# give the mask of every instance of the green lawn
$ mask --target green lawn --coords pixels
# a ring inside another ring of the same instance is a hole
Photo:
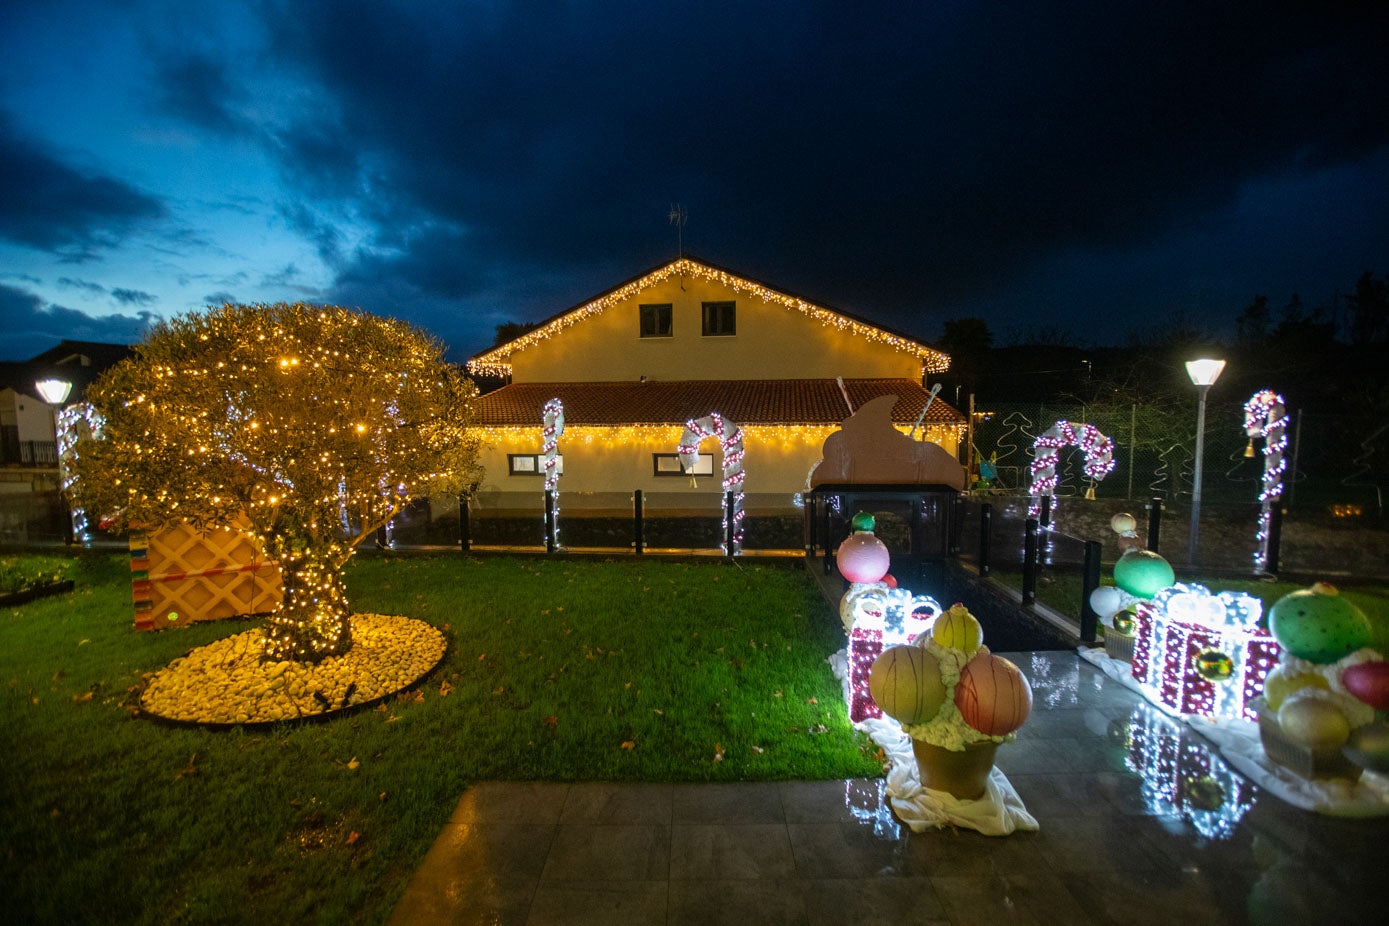
[[[85,557],[73,568],[74,593],[0,611],[0,676],[4,681],[0,823],[6,842],[0,905],[13,920],[46,922],[380,922],[468,785],[486,779],[697,781],[871,776],[881,772],[870,743],[853,732],[825,657],[844,643],[839,622],[803,571],[777,565],[466,557],[457,556],[360,558],[349,568],[348,587],[356,610],[417,616],[445,630],[451,646],[441,668],[410,692],[375,709],[321,723],[223,732],[163,726],[133,715],[142,678],[195,646],[248,628],[247,622],[218,622],[158,633],[134,632],[127,562],[119,556]]]

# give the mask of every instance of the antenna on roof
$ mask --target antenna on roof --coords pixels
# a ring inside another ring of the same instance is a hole
[[[670,224],[676,225],[677,229],[677,254],[678,258],[683,258],[683,229],[688,219],[688,214],[682,205],[677,203],[671,205],[668,217]]]

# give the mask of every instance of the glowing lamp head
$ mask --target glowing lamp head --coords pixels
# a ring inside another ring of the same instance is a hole
[[[41,397],[47,404],[60,405],[66,401],[71,391],[72,383],[66,380],[52,379],[44,379],[36,382],[35,386]]]
[[[1208,387],[1214,384],[1226,365],[1226,361],[1217,359],[1204,358],[1185,362],[1185,365],[1189,376],[1194,385]]]

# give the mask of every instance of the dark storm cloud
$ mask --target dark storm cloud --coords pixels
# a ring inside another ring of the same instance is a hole
[[[271,22],[280,54],[309,68],[336,106],[336,127],[325,120],[295,152],[333,151],[318,163],[339,180],[350,173],[390,191],[380,219],[424,215],[469,231],[455,255],[480,263],[520,260],[570,266],[620,259],[631,269],[674,250],[662,216],[670,200],[683,200],[693,213],[687,238],[692,251],[802,287],[887,310],[990,292],[1044,256],[1075,246],[1140,244],[1231,204],[1245,178],[1288,167],[1333,164],[1361,157],[1389,141],[1389,123],[1377,114],[1389,91],[1383,60],[1385,16],[1367,6],[1283,4],[953,4],[866,11],[843,4],[801,4],[769,10],[655,10],[651,4],[572,4],[538,22],[527,9],[502,6],[461,22],[360,1],[298,11]],[[403,256],[345,269],[344,276],[397,269],[427,278],[423,265],[442,257],[436,236],[407,237]],[[440,271],[441,281],[465,291],[475,274]]]
[[[57,253],[67,262],[79,263],[98,258],[99,252],[116,245],[122,233],[138,223],[166,216],[165,205],[158,199],[114,177],[84,172],[66,163],[33,142],[16,134],[4,114],[0,116],[0,237],[15,243]]]
[[[0,317],[5,320],[6,353],[13,357],[32,357],[53,346],[55,342],[65,339],[127,344],[141,340],[147,328],[159,319],[147,311],[133,315],[92,316],[77,310],[48,303],[29,291],[0,284]]]
[[[167,58],[154,58],[153,63],[152,88],[158,108],[191,124],[225,135],[243,135],[255,129],[239,112],[246,98],[244,88],[227,73],[228,62],[185,50]]]
[[[128,306],[148,306],[158,302],[158,297],[150,293],[126,288],[113,288],[110,294],[118,303]]]

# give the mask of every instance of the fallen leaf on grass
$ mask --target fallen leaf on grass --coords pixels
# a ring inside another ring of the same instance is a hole
[[[545,718],[543,722],[545,725],[553,728],[557,727],[558,719],[556,715],[550,715]]]
[[[715,762],[722,762],[724,759],[725,752],[721,744],[716,742],[715,745],[715,754],[713,760]]]
[[[78,642],[77,646],[81,646],[90,643],[90,639],[83,639]]]
[[[761,755],[766,751],[762,747],[752,746],[752,751],[756,754]]]
[[[634,750],[636,745],[634,741],[630,740],[622,742],[620,749],[629,751]]]
[[[807,704],[818,704],[818,700],[814,696],[807,699]]]
[[[353,845],[359,840],[360,834],[355,830],[350,832],[345,841],[347,845]]]
[[[652,712],[660,716],[664,716],[665,712],[661,709],[652,709]]]
[[[443,697],[447,696],[454,688],[445,680],[440,683],[439,695]]]
[[[89,691],[79,695],[74,695],[71,700],[76,703],[86,702],[91,700],[93,696],[93,692]]]
[[[388,792],[382,790],[378,797],[379,801],[385,801],[388,796]]]
[[[198,774],[198,769],[195,767],[196,753],[191,755],[187,766],[176,774],[175,780],[193,776]]]
[[[391,715],[386,719],[386,723],[390,723],[398,721],[400,718],[396,715]]]
[[[358,768],[360,764],[355,756],[344,766],[350,770],[354,770]]]

